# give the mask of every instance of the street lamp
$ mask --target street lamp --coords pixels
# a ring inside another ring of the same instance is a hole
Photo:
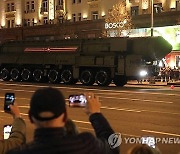
[[[154,8],[153,4],[153,0],[151,0],[151,36],[153,36],[153,23],[154,25],[153,21],[154,19],[153,18]]]

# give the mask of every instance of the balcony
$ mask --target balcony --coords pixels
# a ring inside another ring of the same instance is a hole
[[[17,11],[14,9],[7,9],[6,8],[5,13],[13,13]]]
[[[16,10],[14,9],[10,9],[12,10],[7,9],[6,11],[5,9],[6,18],[14,18],[15,16]]]
[[[25,10],[24,12],[25,14],[30,13],[34,13],[36,11],[33,9],[31,10]]]
[[[100,2],[100,0],[88,0],[87,3],[90,4],[95,4]]]

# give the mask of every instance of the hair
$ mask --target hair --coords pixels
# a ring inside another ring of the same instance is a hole
[[[128,150],[127,154],[160,154],[160,151],[158,149],[147,146],[149,145],[144,144],[141,144],[137,145],[133,147],[129,150]]]

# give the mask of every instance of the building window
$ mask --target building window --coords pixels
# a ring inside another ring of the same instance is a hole
[[[29,11],[30,10],[30,6],[28,1],[26,4],[26,11]]]
[[[30,26],[30,19],[27,19],[27,26]]]
[[[78,21],[81,21],[82,20],[81,13],[78,13]]]
[[[11,3],[11,11],[15,11],[14,3]]]
[[[180,1],[178,1],[180,0],[176,1],[176,10],[179,11],[180,11]]]
[[[58,0],[58,5],[63,5],[63,0]]]
[[[57,7],[56,5],[56,10],[63,10],[63,0],[58,0]]]
[[[74,22],[76,21],[76,14],[72,14],[73,23]]]
[[[44,12],[48,12],[48,4],[47,0],[43,0],[43,1],[42,5],[43,9]]]
[[[139,14],[139,6],[135,6],[131,7],[131,16],[135,16]]]
[[[154,9],[154,13],[161,13],[163,9],[162,7],[162,3],[157,3],[159,4],[154,4],[154,8],[152,9]]]
[[[27,20],[25,18],[23,21],[23,26],[27,26]]]
[[[78,3],[81,3],[81,0],[78,0]]]
[[[59,23],[63,23],[64,19],[65,18],[61,15],[57,18],[59,19]]]
[[[142,14],[148,14],[148,9],[142,9]]]
[[[12,27],[15,27],[15,23],[13,19],[12,22]]]
[[[35,10],[35,6],[34,1],[31,1],[31,10]]]
[[[76,2],[76,0],[72,0],[72,4],[75,4]]]
[[[176,62],[176,64],[175,64],[177,68],[180,67],[180,56],[175,56]]]
[[[34,17],[32,20],[32,26],[36,25],[35,24]]]
[[[98,11],[93,11],[92,14],[92,20],[97,20],[98,18]]]
[[[49,18],[45,17],[43,19],[44,24],[48,24],[48,19]]]
[[[7,23],[7,27],[10,28],[10,20],[8,20]]]
[[[10,12],[10,4],[8,2],[7,7],[7,12]]]

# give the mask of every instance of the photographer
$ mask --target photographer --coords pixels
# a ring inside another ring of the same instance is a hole
[[[19,146],[23,144],[24,143],[25,143],[26,138],[25,134],[26,126],[24,121],[21,117],[19,109],[15,103],[14,105],[10,105],[10,111],[8,113],[12,115],[14,120],[13,121],[12,126],[12,130],[10,135],[8,139],[2,140],[0,140],[0,154],[4,154],[5,153],[9,150]]]
[[[8,152],[8,154],[39,154],[43,153],[50,154],[94,154],[119,154],[119,149],[118,147],[111,149],[107,141],[109,136],[114,133],[111,127],[105,118],[100,112],[100,104],[98,98],[93,95],[95,94],[90,93],[86,95],[87,100],[88,102],[86,108],[86,112],[88,115],[91,123],[94,128],[97,137],[90,133],[89,132],[77,133],[76,132],[71,135],[67,134],[67,132],[65,128],[65,124],[67,120],[67,116],[65,100],[63,94],[55,88],[48,88],[40,89],[35,92],[32,97],[30,103],[29,115],[30,121],[34,124],[36,128],[34,134],[34,139],[31,143],[27,144],[15,149]]]

